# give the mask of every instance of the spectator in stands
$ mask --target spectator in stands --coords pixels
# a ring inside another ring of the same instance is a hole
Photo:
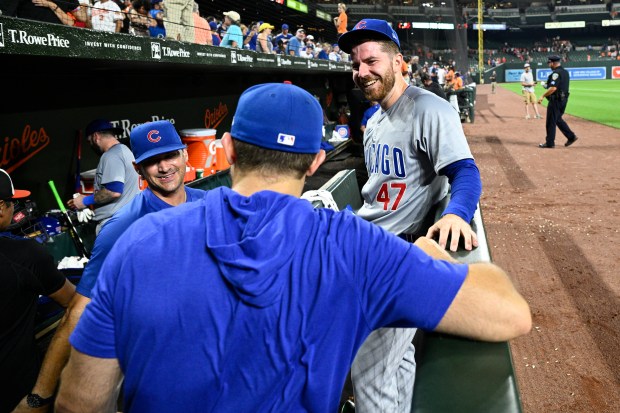
[[[328,42],[324,42],[321,46],[321,50],[319,52],[317,56],[318,59],[329,60],[329,54],[331,51],[331,46]]]
[[[312,35],[308,35],[304,38],[304,42],[305,46],[308,46],[310,44],[313,46],[315,46],[314,40],[314,36]]]
[[[200,11],[199,4],[194,1],[193,10],[193,15],[194,35],[195,37],[194,42],[197,44],[205,44],[212,45],[212,40],[211,31],[208,21],[200,15]]]
[[[445,80],[447,72],[443,65],[438,65],[437,72],[437,82],[439,86],[443,89],[445,86]]]
[[[215,46],[219,46],[221,42],[221,39],[218,33],[217,34],[218,25],[216,21],[210,21],[209,24],[211,31],[212,41],[212,45]]]
[[[315,58],[315,51],[314,44],[310,43],[304,47],[301,52],[301,57],[311,59]]]
[[[448,100],[446,95],[442,87],[440,87],[438,83],[433,82],[429,74],[427,73],[422,73],[420,78],[424,89],[429,91],[446,100]]]
[[[274,44],[274,46],[277,46],[279,40],[283,40],[283,44],[286,46],[287,42],[293,37],[293,34],[289,32],[289,28],[288,24],[284,23],[281,27],[281,32],[275,36],[273,40]]]
[[[129,19],[129,33],[134,35],[146,37],[150,37],[149,29],[151,24],[157,24],[150,16],[150,12],[151,8],[150,4],[150,0],[134,0],[130,9],[127,14]]]
[[[166,0],[164,3],[164,7],[166,22],[166,29],[165,36],[172,39],[188,42],[194,42],[195,38],[194,27],[194,18],[193,14],[194,4],[194,0]]]
[[[49,9],[57,19],[57,20],[52,23],[58,23],[69,26],[75,26],[76,19],[72,13],[79,13],[81,18],[85,18],[79,4],[75,9],[66,11],[53,1],[49,0],[30,0],[36,7],[45,8]],[[21,15],[17,17],[25,17]]]
[[[535,93],[535,87],[536,83],[533,78],[533,75],[530,70],[530,64],[526,63],[524,66],[524,71],[520,78],[525,105],[525,110],[526,114],[525,119],[530,119],[529,108],[530,104],[532,106],[535,112],[535,119],[541,119],[542,117],[539,113],[538,109],[537,100]]]
[[[240,22],[241,18],[239,14],[235,11],[230,11],[223,13],[224,21],[223,25],[226,26],[226,33],[221,41],[220,46],[230,48],[243,48],[243,33],[240,26]]]
[[[123,24],[124,17],[120,8],[113,0],[100,0],[96,2],[91,10],[91,23],[93,30],[109,32],[120,32]]]
[[[461,72],[460,71],[456,71],[452,82],[452,88],[454,91],[458,91],[462,89],[463,89],[464,84],[463,80],[463,76]]]
[[[295,36],[290,39],[287,44],[287,54],[293,56],[300,56],[304,45],[303,41],[306,34],[304,28],[298,28],[296,32]]]
[[[155,24],[151,23],[149,27],[149,32],[151,37],[158,38],[162,38],[162,39],[166,37],[166,28],[164,24],[164,19],[163,0],[151,0],[152,9],[148,12],[152,20]]]
[[[258,35],[259,31],[260,24],[263,22],[253,22],[249,28],[248,32],[244,34],[244,44],[243,48],[247,50],[251,50],[256,51]]]
[[[0,11],[3,16],[17,17],[56,24],[72,25],[69,19],[65,18],[66,13],[74,10],[78,8],[79,4],[78,0],[70,0],[64,1],[56,0],[49,5],[37,4],[31,1],[25,0],[4,0],[0,2]]]
[[[287,49],[284,38],[277,41],[277,46],[274,50],[275,54],[283,55],[287,55]]]
[[[438,73],[439,63],[435,61],[430,69],[429,74],[432,81],[439,84],[438,77]]]
[[[257,44],[256,51],[261,53],[274,54],[272,41],[271,36],[272,31],[275,27],[265,22],[259,26],[258,31],[259,31]]]
[[[338,3],[337,7],[339,15],[333,19],[337,31],[338,37],[347,32],[348,18],[346,12],[347,8],[344,3]]]
[[[115,0],[121,9],[123,16],[123,20],[121,29],[121,33],[130,34],[129,31],[130,27],[129,12],[132,8],[132,0]],[[82,1],[89,2],[89,0],[80,0]]]
[[[52,407],[54,392],[44,393],[31,392],[40,372],[41,353],[35,340],[35,322],[40,294],[47,296],[63,307],[67,307],[75,292],[75,288],[56,267],[54,260],[45,247],[30,239],[18,239],[0,236],[0,282],[2,286],[0,293],[0,412],[11,412],[16,406],[24,411],[40,407]],[[0,232],[4,231],[11,223],[17,201],[31,196],[29,191],[15,189],[8,173],[0,168]]]
[[[331,52],[329,54],[329,60],[340,62],[342,59],[339,46],[336,42],[336,44],[333,44],[331,48]]]

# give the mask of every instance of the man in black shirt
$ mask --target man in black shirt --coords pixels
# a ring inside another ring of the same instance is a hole
[[[548,63],[552,71],[547,80],[546,86],[547,90],[538,101],[539,105],[545,97],[549,102],[547,107],[546,124],[546,142],[539,144],[539,148],[554,148],[555,144],[556,125],[567,139],[565,146],[570,146],[578,139],[575,134],[569,127],[562,117],[565,111],[569,95],[569,74],[561,65],[561,60],[560,56],[555,55],[548,57]]]
[[[0,412],[10,412],[22,401],[20,407],[37,408],[52,404],[53,394],[38,395],[29,393],[38,377],[41,359],[35,340],[35,320],[39,295],[47,295],[65,308],[75,293],[75,288],[57,269],[52,257],[43,246],[32,240],[8,238],[0,236],[0,311]],[[6,171],[0,169],[0,233],[10,225],[17,199],[29,197],[30,191],[15,190],[10,177]]]
[[[443,90],[439,84],[434,82],[431,77],[428,73],[425,72],[421,74],[421,79],[423,86],[423,88],[429,91],[446,100],[448,100]]]

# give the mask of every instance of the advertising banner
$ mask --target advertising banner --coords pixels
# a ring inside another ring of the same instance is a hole
[[[606,79],[606,67],[576,67],[574,68],[566,68],[570,76],[570,80],[602,80]],[[550,69],[536,69],[536,79],[540,81],[546,81],[549,75],[553,71]]]
[[[525,71],[522,69],[509,69],[505,71],[505,81],[508,82],[520,82],[520,78],[522,74]]]

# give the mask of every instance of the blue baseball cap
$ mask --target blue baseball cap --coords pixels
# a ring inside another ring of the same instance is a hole
[[[284,83],[266,83],[251,87],[241,94],[234,117],[230,133],[236,139],[262,148],[285,152],[315,154],[319,152],[322,139],[323,111],[317,99],[305,90],[295,85]],[[273,118],[273,109],[277,107],[277,118],[274,122],[266,121]]]
[[[345,52],[350,54],[353,47],[358,44],[360,40],[364,39],[379,40],[391,40],[400,48],[400,42],[397,34],[387,21],[375,19],[361,19],[353,28],[353,29],[341,35],[338,41],[339,47]]]
[[[122,128],[116,127],[109,121],[105,119],[97,119],[92,121],[86,126],[85,133],[87,137],[97,132],[105,131],[109,131],[116,135],[120,135],[123,131]]]
[[[132,151],[135,157],[135,162],[139,163],[153,156],[186,148],[172,123],[166,120],[149,122],[136,126],[130,133],[130,143]]]
[[[286,24],[282,24],[281,28],[282,30],[289,29],[289,28],[288,24],[284,23]]]

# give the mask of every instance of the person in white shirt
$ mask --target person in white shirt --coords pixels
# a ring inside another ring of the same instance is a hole
[[[342,60],[340,53],[340,49],[337,43],[332,46],[332,50],[329,54],[329,60],[330,60],[338,62]]]
[[[91,18],[92,28],[97,31],[114,32],[120,33],[124,17],[119,6],[113,0],[101,0],[96,2],[91,10]]]
[[[445,84],[446,70],[441,64],[438,68],[437,73],[438,84],[440,85],[443,90]]]
[[[524,66],[524,71],[522,74],[520,79],[522,87],[522,91],[524,98],[526,115],[525,119],[530,119],[529,108],[530,103],[534,109],[535,113],[535,119],[541,119],[542,117],[539,113],[538,109],[537,100],[535,93],[535,86],[536,82],[534,81],[533,76],[530,70],[530,64],[526,63]]]

